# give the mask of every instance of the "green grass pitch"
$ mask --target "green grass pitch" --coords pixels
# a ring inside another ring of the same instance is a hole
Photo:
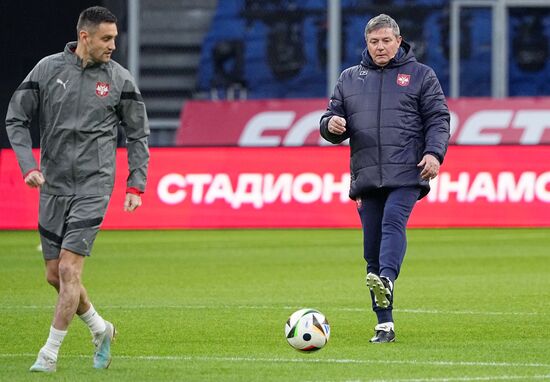
[[[550,229],[415,229],[408,232],[408,252],[395,291],[396,344],[375,345],[368,342],[375,324],[365,283],[360,230],[264,230],[100,232],[91,258],[86,260],[83,279],[94,304],[102,315],[116,324],[120,334],[112,349],[114,357],[110,370],[97,371],[92,368],[93,347],[87,327],[76,317],[61,348],[56,375],[35,375],[27,371],[48,334],[56,292],[45,283],[42,257],[36,248],[39,241],[37,232],[0,231],[0,381],[306,381],[532,381],[550,379]],[[324,349],[309,355],[291,349],[284,337],[284,322],[293,311],[305,307],[317,308],[326,315],[331,325],[331,339]]]

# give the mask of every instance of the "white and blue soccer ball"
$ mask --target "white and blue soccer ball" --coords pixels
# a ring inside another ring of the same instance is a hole
[[[306,352],[316,351],[324,347],[330,338],[330,326],[324,314],[314,309],[300,309],[292,314],[287,321],[285,327],[285,335],[288,342],[294,349]]]

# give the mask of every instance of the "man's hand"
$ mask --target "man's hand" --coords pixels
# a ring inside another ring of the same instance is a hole
[[[127,193],[125,198],[124,207],[124,211],[127,212],[132,212],[139,207],[142,203],[141,196],[131,193]]]
[[[346,121],[344,118],[337,116],[332,116],[328,123],[328,131],[333,134],[340,135],[342,135],[346,130]]]
[[[28,173],[24,180],[25,182],[29,187],[34,188],[41,187],[45,182],[45,180],[43,174],[38,170],[33,170],[29,173]]]
[[[434,156],[430,154],[426,154],[418,164],[417,167],[423,167],[421,174],[422,179],[427,180],[433,179],[437,176],[439,172],[440,166],[439,160]]]

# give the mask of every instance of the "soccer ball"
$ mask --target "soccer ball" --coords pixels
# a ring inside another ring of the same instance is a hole
[[[307,352],[316,351],[324,347],[328,341],[330,336],[330,327],[328,321],[322,313],[314,309],[300,309],[292,314],[287,321],[285,327],[285,333],[288,343],[296,350]]]

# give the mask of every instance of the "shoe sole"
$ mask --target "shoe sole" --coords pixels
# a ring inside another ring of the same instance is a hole
[[[113,330],[112,336],[111,339],[111,346],[115,341],[116,337],[118,333],[114,325],[114,324],[111,323]],[[112,361],[112,356],[111,356],[108,363],[105,368],[106,369],[108,369]]]
[[[377,341],[369,340],[370,343],[376,344],[389,343],[393,343],[395,342],[395,338],[392,339],[388,341]]]
[[[381,308],[389,308],[390,302],[386,295],[391,293],[384,285],[381,279],[376,275],[372,273],[369,273],[366,278],[367,287],[373,292],[376,305]]]
[[[37,373],[52,373],[56,372],[56,369],[37,368],[35,368],[31,367],[29,370],[30,372]]]
[[[113,328],[113,334],[111,340],[111,346],[115,341],[116,337],[118,333],[118,332],[115,327],[114,324],[111,324]],[[112,357],[110,357],[109,362],[105,368],[106,369],[108,369],[112,361]]]

